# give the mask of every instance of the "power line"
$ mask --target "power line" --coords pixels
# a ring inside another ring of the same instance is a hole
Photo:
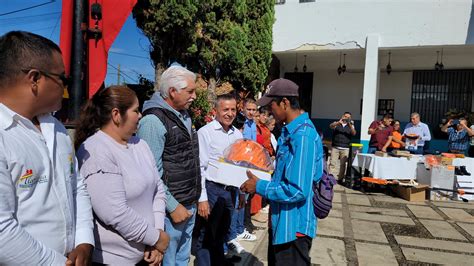
[[[48,30],[53,28],[53,26],[49,26],[49,27],[36,28],[32,29],[27,29],[31,32],[35,32],[39,31]]]
[[[110,66],[121,73],[122,75],[129,78],[129,79],[138,83],[137,80],[131,77],[125,73],[124,74],[123,70],[120,70],[111,64],[109,63],[107,64]]]
[[[116,54],[124,56],[127,56],[132,57],[145,59],[149,60],[151,58],[147,57],[141,56],[129,54],[117,52],[110,52],[108,53]]]
[[[36,17],[48,16],[52,16],[62,13],[59,11],[57,12],[45,13],[34,15],[23,16],[8,18],[4,18],[0,19],[0,21],[15,21],[19,19],[30,19]]]
[[[53,3],[54,1],[55,3],[55,0],[51,0],[51,1],[36,5],[25,8],[20,9],[12,11],[5,13],[0,14],[0,16],[11,15],[9,14],[17,13],[19,12],[28,10],[38,7]]]
[[[51,17],[47,17],[34,19],[29,19],[27,18],[23,19],[19,19],[15,21],[2,22],[0,23],[2,26],[17,27],[29,24],[34,24],[45,23],[49,21],[53,21],[57,18],[52,16]]]
[[[54,26],[53,30],[52,30],[49,38],[51,39],[52,36],[57,26],[59,21],[60,21],[61,15],[59,15]]]

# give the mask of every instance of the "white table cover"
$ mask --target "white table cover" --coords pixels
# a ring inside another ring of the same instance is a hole
[[[364,169],[368,170],[374,178],[385,179],[392,179],[405,180],[416,179],[416,170],[418,162],[423,162],[423,156],[419,156],[415,155],[410,158],[400,157],[384,157],[376,156],[373,154],[365,154],[359,153],[354,159],[352,166],[356,167],[360,167],[363,173]]]

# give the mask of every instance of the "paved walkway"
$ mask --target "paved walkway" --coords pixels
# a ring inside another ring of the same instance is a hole
[[[333,209],[327,219],[319,220],[318,229],[318,236],[313,242],[313,246],[311,251],[312,263],[316,265],[380,265],[425,264],[474,265],[474,203],[467,203],[450,201],[438,202],[429,201],[421,202],[409,202],[380,193],[364,193],[338,186],[336,190]],[[256,242],[241,242],[249,253],[245,254],[238,265],[267,265],[266,257],[268,241],[267,230],[256,231],[260,240]]]

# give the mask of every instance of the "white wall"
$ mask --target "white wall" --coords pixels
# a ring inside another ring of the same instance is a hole
[[[442,45],[465,44],[468,34],[471,14],[472,0],[316,0],[315,2],[301,3],[297,0],[287,0],[285,4],[275,6],[275,15],[276,19],[273,29],[273,51],[285,51],[297,48],[305,44],[317,45],[316,49],[329,49],[340,46],[359,47],[364,47],[366,36],[371,33],[376,33],[380,35],[380,47],[398,47],[428,45]]]
[[[411,106],[411,99],[412,77],[412,72],[404,72],[396,73],[396,72],[389,75],[385,73],[380,73],[379,99],[395,99],[395,107],[394,118],[403,121],[409,121],[410,110]]]
[[[339,77],[336,71],[323,70],[314,72],[312,103],[312,118],[329,119],[334,119],[340,117],[346,110],[352,113],[353,119],[360,120],[360,99],[362,98],[363,82],[363,73],[345,73]]]
[[[354,119],[358,120],[361,118],[360,111],[360,99],[362,99],[363,83],[363,73],[344,73],[339,77],[335,71],[322,70],[314,72],[313,88],[312,111],[312,118],[331,119],[338,118],[343,112],[348,111],[352,113]],[[392,73],[388,75],[382,72],[380,76],[379,95],[379,99],[395,99],[395,118],[404,121],[409,121],[411,98],[412,72],[402,72],[400,73]]]
[[[350,111],[355,119],[360,119],[360,100],[362,96],[364,78],[363,74],[364,64],[364,49],[347,51],[346,63],[348,68],[347,72],[337,76],[337,68],[339,64],[339,51],[320,51],[308,54],[307,63],[308,72],[314,72],[312,108],[312,117],[316,118],[331,119],[337,118],[345,111]],[[394,71],[389,75],[383,71],[388,61],[387,50],[381,50],[379,60],[380,64],[379,99],[395,99],[395,118],[404,121],[408,121],[410,112],[412,79],[412,71],[418,69],[433,69],[436,58],[436,48],[430,47],[416,48],[396,49],[392,50],[391,64]],[[465,46],[444,47],[444,57],[443,62],[446,69],[467,68],[474,69],[474,46]],[[285,72],[293,72],[295,61],[295,53],[278,54],[280,61],[280,71],[282,78]],[[301,72],[303,64],[303,56],[299,54],[298,66]]]

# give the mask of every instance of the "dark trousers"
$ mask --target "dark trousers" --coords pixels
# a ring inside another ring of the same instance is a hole
[[[474,157],[474,146],[469,146],[468,155],[470,157]]]
[[[196,236],[193,240],[193,253],[196,257],[196,265],[200,266],[219,265],[226,265],[224,250],[224,241],[229,229],[231,221],[231,214],[234,209],[235,195],[235,188],[225,187],[222,185],[207,181],[206,186],[209,206],[211,210],[207,221],[198,215],[195,230]]]
[[[272,231],[270,228],[269,233],[269,243],[267,256],[268,264],[270,266],[280,266],[295,265],[293,266],[307,265],[307,266],[311,265],[311,259],[309,255],[310,250],[312,245],[312,238],[306,236],[304,237],[299,237],[295,240],[284,244],[276,245],[272,245]]]

